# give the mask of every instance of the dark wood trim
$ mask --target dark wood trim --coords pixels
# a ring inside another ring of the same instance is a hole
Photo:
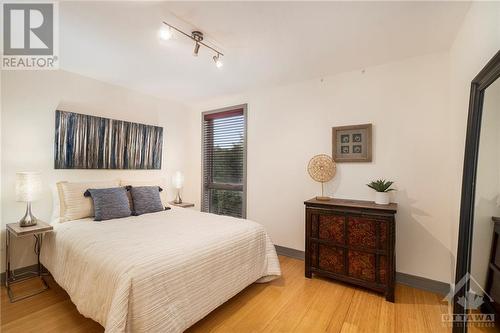
[[[204,120],[211,120],[218,119],[235,116],[239,116],[244,115],[244,109],[242,106],[241,108],[237,108],[225,111],[209,113],[204,114]]]
[[[305,249],[306,249],[305,253],[309,253],[310,250],[311,252],[311,243],[312,233],[311,231],[312,227],[311,223],[306,223],[305,226]],[[311,269],[312,266],[311,261],[311,256],[305,254],[305,277],[310,278],[312,278],[312,274]],[[312,221],[313,216],[311,210],[306,209],[306,221]]]
[[[396,223],[394,215],[390,218],[391,222],[387,224],[388,232],[388,259],[387,266],[388,264],[387,270],[390,272],[396,272],[396,249],[395,245],[396,241],[396,236],[395,223]],[[394,287],[389,289],[386,295],[386,299],[394,302],[395,296]],[[395,274],[388,274],[388,285],[395,286],[396,279]]]
[[[302,262],[305,258],[305,252],[291,248],[286,247],[277,245],[275,245],[275,248],[278,255],[280,255],[292,258],[302,260]]]
[[[450,285],[447,283],[413,275],[399,272],[396,272],[396,282],[400,284],[406,285],[411,287],[436,293],[442,295],[443,297],[449,293],[450,289]]]
[[[456,284],[470,271],[472,246],[474,209],[475,190],[479,145],[481,128],[482,110],[484,95],[484,90],[498,78],[500,77],[500,50],[488,63],[474,79],[471,83],[469,109],[466,138],[464,160],[459,228],[455,283]],[[455,316],[466,314],[466,309],[458,303],[458,298],[465,297],[466,292],[469,288],[469,283],[467,280],[462,288],[455,291],[454,298],[453,311]],[[453,333],[467,333],[467,325],[461,322],[454,321],[453,328]]]
[[[333,209],[338,206],[347,207],[360,210],[371,210],[379,212],[387,212],[391,214],[396,213],[397,209],[397,203],[391,203],[387,205],[381,205],[377,204],[372,201],[359,200],[345,199],[332,198],[329,200],[318,200],[314,198],[303,202],[309,207],[323,207],[329,209]]]

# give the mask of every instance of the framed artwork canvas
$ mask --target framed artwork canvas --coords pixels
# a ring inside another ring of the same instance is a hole
[[[57,110],[56,109],[55,120],[54,168],[56,169],[161,169],[163,136],[163,127],[148,125]]]
[[[357,125],[334,127],[332,129],[332,156],[335,162],[372,162],[372,124],[360,124],[362,125]]]

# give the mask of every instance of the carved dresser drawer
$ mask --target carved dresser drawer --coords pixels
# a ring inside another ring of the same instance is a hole
[[[371,289],[384,294],[388,301],[394,302],[395,256],[395,216],[397,209],[397,205],[393,203],[386,205],[377,205],[372,202],[365,201],[338,199],[332,199],[328,201],[319,201],[314,198],[305,202],[306,210],[306,231],[305,276],[311,278],[313,273]]]

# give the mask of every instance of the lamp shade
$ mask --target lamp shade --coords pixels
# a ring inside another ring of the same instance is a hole
[[[184,181],[184,175],[179,171],[178,171],[173,175],[172,180],[173,185],[176,189],[180,189],[183,187]]]
[[[16,175],[16,200],[23,202],[30,202],[38,199],[41,191],[41,177],[39,172],[17,172]]]

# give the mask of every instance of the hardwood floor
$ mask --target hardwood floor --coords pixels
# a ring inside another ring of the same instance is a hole
[[[401,285],[396,286],[396,304],[389,303],[381,296],[370,292],[316,277],[310,280],[303,277],[303,261],[280,256],[283,273],[283,278],[267,284],[253,284],[189,329],[189,333],[202,332],[343,332],[451,332],[450,328],[443,326],[441,322],[441,314],[447,312],[447,304],[441,301],[442,297],[436,294]],[[103,328],[95,322],[80,315],[66,293],[53,280],[49,279],[50,290],[31,298],[14,303],[9,303],[5,287],[1,292],[1,331],[5,333],[16,332],[62,332],[66,333],[81,332],[103,332]],[[20,293],[24,289],[36,287],[33,283],[40,283],[35,280],[18,286]],[[473,332],[492,332],[491,328],[469,330]]]

